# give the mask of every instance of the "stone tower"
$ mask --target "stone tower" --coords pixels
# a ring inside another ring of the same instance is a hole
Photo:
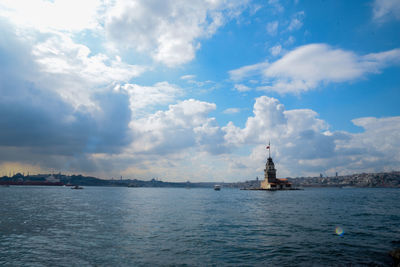
[[[266,168],[264,169],[265,177],[265,181],[269,182],[267,183],[272,183],[276,182],[276,170],[274,166],[274,163],[271,157],[268,157],[266,164]]]
[[[291,185],[291,183],[286,179],[280,179],[276,178],[276,171],[273,160],[272,159],[270,151],[270,143],[265,149],[269,150],[268,157],[264,171],[265,179],[260,184],[260,190],[292,190]]]

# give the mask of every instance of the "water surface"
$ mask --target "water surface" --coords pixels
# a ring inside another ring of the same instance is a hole
[[[139,266],[170,265],[260,266],[273,265],[285,266],[356,265],[390,265],[391,261],[388,251],[400,246],[400,189],[341,189],[333,188],[270,192],[260,191],[244,191],[223,188],[220,192],[209,189],[142,188],[87,187],[83,190],[72,190],[67,187],[43,187],[14,186],[0,189],[0,265],[11,266]],[[341,237],[334,232],[338,226],[345,231]]]

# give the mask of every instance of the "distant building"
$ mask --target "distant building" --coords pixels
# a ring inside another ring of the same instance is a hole
[[[60,181],[61,180],[57,178],[53,175],[51,175],[45,178],[46,180],[46,182],[53,183],[59,183]]]
[[[266,168],[264,169],[265,177],[264,181],[261,182],[261,189],[276,189],[278,190],[291,189],[292,185],[287,179],[280,179],[276,178],[276,171],[273,160],[272,159],[270,155],[270,145],[268,145],[267,148],[269,151],[269,156],[266,163]]]

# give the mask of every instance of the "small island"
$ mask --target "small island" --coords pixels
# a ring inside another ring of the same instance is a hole
[[[264,181],[262,181],[259,188],[244,188],[244,190],[267,190],[271,191],[280,190],[300,190],[300,189],[292,187],[292,183],[289,182],[288,179],[280,179],[276,178],[276,171],[275,166],[270,153],[270,142],[266,148],[268,151],[268,157],[264,171]]]
[[[266,163],[266,168],[264,169],[265,177],[264,181],[261,182],[260,189],[263,190],[293,190],[292,183],[291,183],[286,179],[280,179],[276,178],[276,170],[272,158],[269,156]]]

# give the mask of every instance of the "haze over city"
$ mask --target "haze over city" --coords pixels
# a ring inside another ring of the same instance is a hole
[[[168,181],[216,181],[235,182],[262,176],[269,142],[279,177],[328,175],[400,170],[400,33],[400,2],[395,0],[355,1],[249,1],[197,1],[156,0],[150,1],[0,0],[0,176],[13,172],[46,173],[50,172],[79,173],[103,178],[120,177],[149,179],[155,177]]]

